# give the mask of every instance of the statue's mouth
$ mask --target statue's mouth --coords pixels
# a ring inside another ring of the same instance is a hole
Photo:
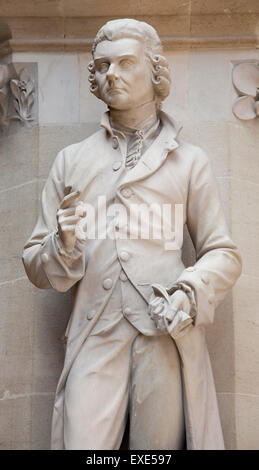
[[[109,94],[112,94],[110,95],[121,93],[123,90],[121,88],[113,87],[114,88],[110,88],[107,90]]]

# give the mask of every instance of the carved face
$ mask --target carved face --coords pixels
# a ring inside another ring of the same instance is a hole
[[[152,82],[152,77],[151,64],[145,54],[143,44],[138,40],[131,38],[124,38],[112,41],[103,41],[98,44],[95,50],[94,56],[95,70],[95,76],[100,98],[110,107],[119,110],[131,109],[154,99],[154,90]]]

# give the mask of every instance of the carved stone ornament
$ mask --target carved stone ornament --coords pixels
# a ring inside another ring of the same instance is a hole
[[[233,68],[232,77],[233,84],[239,95],[233,105],[233,112],[235,116],[239,119],[244,120],[250,120],[259,117],[259,63],[240,63]]]
[[[37,114],[34,106],[36,97],[35,90],[35,76],[34,65],[28,64],[26,67],[19,63],[0,64],[0,133],[7,132],[11,121],[17,121],[26,125],[32,125],[36,118]]]
[[[31,121],[33,120],[31,112],[34,101],[34,95],[35,89],[34,82],[29,75],[26,69],[22,69],[19,75],[19,79],[10,79],[10,87],[13,97],[13,102],[15,113],[10,116],[9,119],[19,120],[23,122]]]

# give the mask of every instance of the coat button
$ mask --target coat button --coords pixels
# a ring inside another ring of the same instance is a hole
[[[123,250],[120,254],[120,259],[125,262],[127,262],[130,256],[128,252],[124,251]]]
[[[116,161],[114,162],[112,167],[114,171],[116,171],[120,169],[122,165],[122,162],[120,161]]]
[[[132,190],[130,188],[126,187],[124,188],[122,188],[121,191],[121,195],[126,198],[130,198],[132,194]]]
[[[191,272],[195,271],[195,267],[191,266],[189,267],[188,268],[187,266],[186,271]]]
[[[112,140],[112,145],[113,149],[117,149],[118,147],[119,146],[117,137],[113,137]]]
[[[44,264],[46,264],[48,262],[49,258],[48,254],[44,253],[41,255],[41,259]]]
[[[124,282],[127,281],[127,277],[125,273],[123,272],[125,271],[121,271],[120,276],[119,275],[120,280]]]
[[[209,304],[213,304],[214,302],[214,296],[212,293],[210,296],[209,294],[208,300]]]
[[[131,311],[130,307],[126,307],[124,310],[124,314],[127,315],[131,313]]]
[[[88,320],[94,319],[92,318],[94,317],[96,312],[94,311],[96,310],[90,310],[92,311],[88,312],[87,317]]]
[[[108,278],[104,280],[103,283],[103,288],[107,290],[111,289],[111,288],[113,284],[113,283],[112,279]]]

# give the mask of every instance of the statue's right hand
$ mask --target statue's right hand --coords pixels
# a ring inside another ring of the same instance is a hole
[[[61,240],[67,252],[72,252],[74,248],[76,240],[76,227],[81,218],[85,217],[86,213],[81,214],[83,215],[78,215],[77,207],[79,203],[79,200],[76,205],[75,202],[80,196],[80,191],[74,191],[66,195],[63,199],[57,212],[57,219],[58,233]]]

